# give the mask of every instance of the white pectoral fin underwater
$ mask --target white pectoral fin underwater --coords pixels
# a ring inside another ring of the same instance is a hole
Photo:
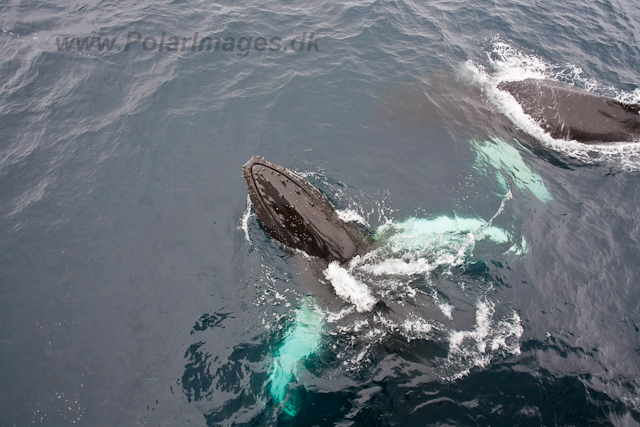
[[[298,409],[294,396],[287,397],[287,390],[290,383],[297,377],[300,366],[305,359],[316,353],[321,345],[324,318],[312,296],[307,296],[298,310],[293,323],[287,331],[282,342],[274,354],[269,376],[269,391],[275,405],[282,405],[283,410],[290,416],[294,416]]]
[[[492,171],[505,194],[508,189],[508,180],[512,181],[514,186],[521,191],[529,190],[539,201],[546,203],[553,199],[541,176],[530,167],[524,160],[519,150],[499,138],[495,137],[490,140],[486,141],[471,140],[470,142],[476,153],[476,157],[474,168],[481,174],[486,175]],[[525,151],[527,150],[523,147],[519,147]]]

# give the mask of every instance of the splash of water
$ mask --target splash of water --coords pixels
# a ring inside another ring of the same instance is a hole
[[[513,312],[510,318],[503,319],[496,322],[493,318],[495,311],[495,303],[487,300],[478,300],[476,308],[476,322],[473,330],[450,331],[448,363],[454,366],[457,371],[449,379],[454,380],[462,377],[469,373],[470,369],[474,367],[486,367],[497,352],[516,355],[520,354],[519,340],[524,331],[520,318],[517,313]],[[465,368],[460,370],[460,366]]]
[[[241,225],[237,229],[244,231],[246,242],[252,243],[249,235],[249,228],[248,224],[249,220],[252,215],[251,211],[252,207],[251,200],[249,194],[247,196],[246,208],[241,220]]]
[[[324,272],[325,277],[330,281],[337,295],[344,300],[355,305],[357,312],[369,312],[373,308],[377,301],[366,285],[350,275],[347,270],[334,261],[327,268]]]

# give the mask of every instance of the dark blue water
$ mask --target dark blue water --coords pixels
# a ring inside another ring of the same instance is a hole
[[[0,426],[38,425],[327,425],[635,425],[640,423],[640,150],[635,143],[588,148],[551,139],[530,123],[495,88],[500,81],[543,76],[628,102],[640,102],[640,5],[630,0],[547,2],[518,1],[226,2],[60,2],[16,0],[0,3]],[[310,287],[297,258],[267,237],[248,208],[240,166],[254,154],[306,174],[344,215],[358,216],[373,233],[385,224],[415,248],[388,246],[363,263],[336,271],[342,279],[314,274],[330,290],[352,278],[373,298],[403,308],[381,316],[361,307],[363,293],[346,293],[343,311],[335,311],[318,298],[319,344],[295,361],[283,402],[274,397],[272,373],[293,339]],[[222,38],[218,51],[192,43],[194,34]],[[77,44],[100,36],[89,51]],[[114,45],[98,51],[106,36]]]

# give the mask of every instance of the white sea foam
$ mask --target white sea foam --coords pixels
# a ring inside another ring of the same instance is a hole
[[[330,281],[337,295],[345,301],[355,305],[358,312],[367,312],[371,310],[377,301],[368,287],[349,274],[349,272],[334,261],[327,268],[324,272],[325,277]]]
[[[440,302],[442,303],[437,304],[439,308],[444,315],[451,320],[453,319],[452,313],[454,309],[454,306],[450,304],[445,302]]]
[[[395,258],[388,258],[376,264],[364,264],[361,269],[375,275],[381,275],[385,274],[406,276],[420,273],[424,273],[434,270],[435,266],[430,264],[426,259],[420,258],[413,260],[407,260]]]
[[[400,328],[403,332],[407,340],[418,339],[422,339],[429,338],[429,334],[433,331],[434,326],[427,321],[419,317],[406,319],[401,323]]]
[[[238,228],[239,230],[243,230],[244,231],[247,242],[251,243],[251,240],[249,235],[248,224],[250,217],[252,216],[251,211],[252,204],[251,203],[250,197],[251,196],[247,195],[247,201],[246,208],[241,220],[241,224]]]
[[[327,323],[334,323],[355,312],[355,306],[349,306],[342,308],[339,312],[335,313],[329,312],[326,313]]]
[[[343,210],[337,210],[338,217],[345,222],[356,222],[366,226],[368,225],[366,221],[363,216],[356,211],[352,209],[345,209]]]
[[[453,318],[452,314],[455,307],[447,302],[441,301],[437,291],[434,288],[431,294],[431,295],[434,301],[443,314],[449,319],[452,320]]]
[[[512,312],[511,315],[498,320],[494,319],[495,311],[495,303],[485,300],[477,301],[475,326],[473,330],[451,331],[449,335],[449,351],[448,362],[456,369],[450,379],[454,380],[466,375],[474,367],[486,367],[496,355],[505,354],[520,354],[519,340],[524,331],[520,318],[516,312]]]
[[[624,102],[635,103],[640,102],[640,89],[628,92],[602,84],[591,78],[585,78],[581,68],[573,64],[552,64],[532,54],[524,52],[502,41],[496,41],[488,54],[489,68],[469,60],[465,65],[474,75],[474,80],[483,87],[486,97],[498,111],[510,119],[515,126],[534,137],[547,147],[568,156],[590,164],[597,162],[611,162],[622,170],[635,171],[640,169],[640,143],[623,141],[618,143],[588,145],[573,141],[568,141],[555,139],[541,128],[529,115],[525,114],[521,106],[509,92],[499,90],[496,86],[505,81],[518,81],[530,78],[539,79],[550,79],[574,85],[590,92],[612,97]]]

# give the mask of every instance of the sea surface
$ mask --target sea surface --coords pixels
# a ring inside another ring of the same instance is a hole
[[[595,147],[551,138],[496,86],[503,81],[544,77],[627,102],[640,102],[640,3],[631,0],[347,1],[93,1],[7,0],[0,3],[0,426],[215,426],[640,425],[640,145],[629,141]],[[254,154],[296,171],[318,187],[344,217],[376,238],[376,249],[346,265],[333,264],[320,272],[304,266],[313,262],[269,239],[253,214],[240,168]],[[342,301],[338,308],[314,291],[319,285]]]

